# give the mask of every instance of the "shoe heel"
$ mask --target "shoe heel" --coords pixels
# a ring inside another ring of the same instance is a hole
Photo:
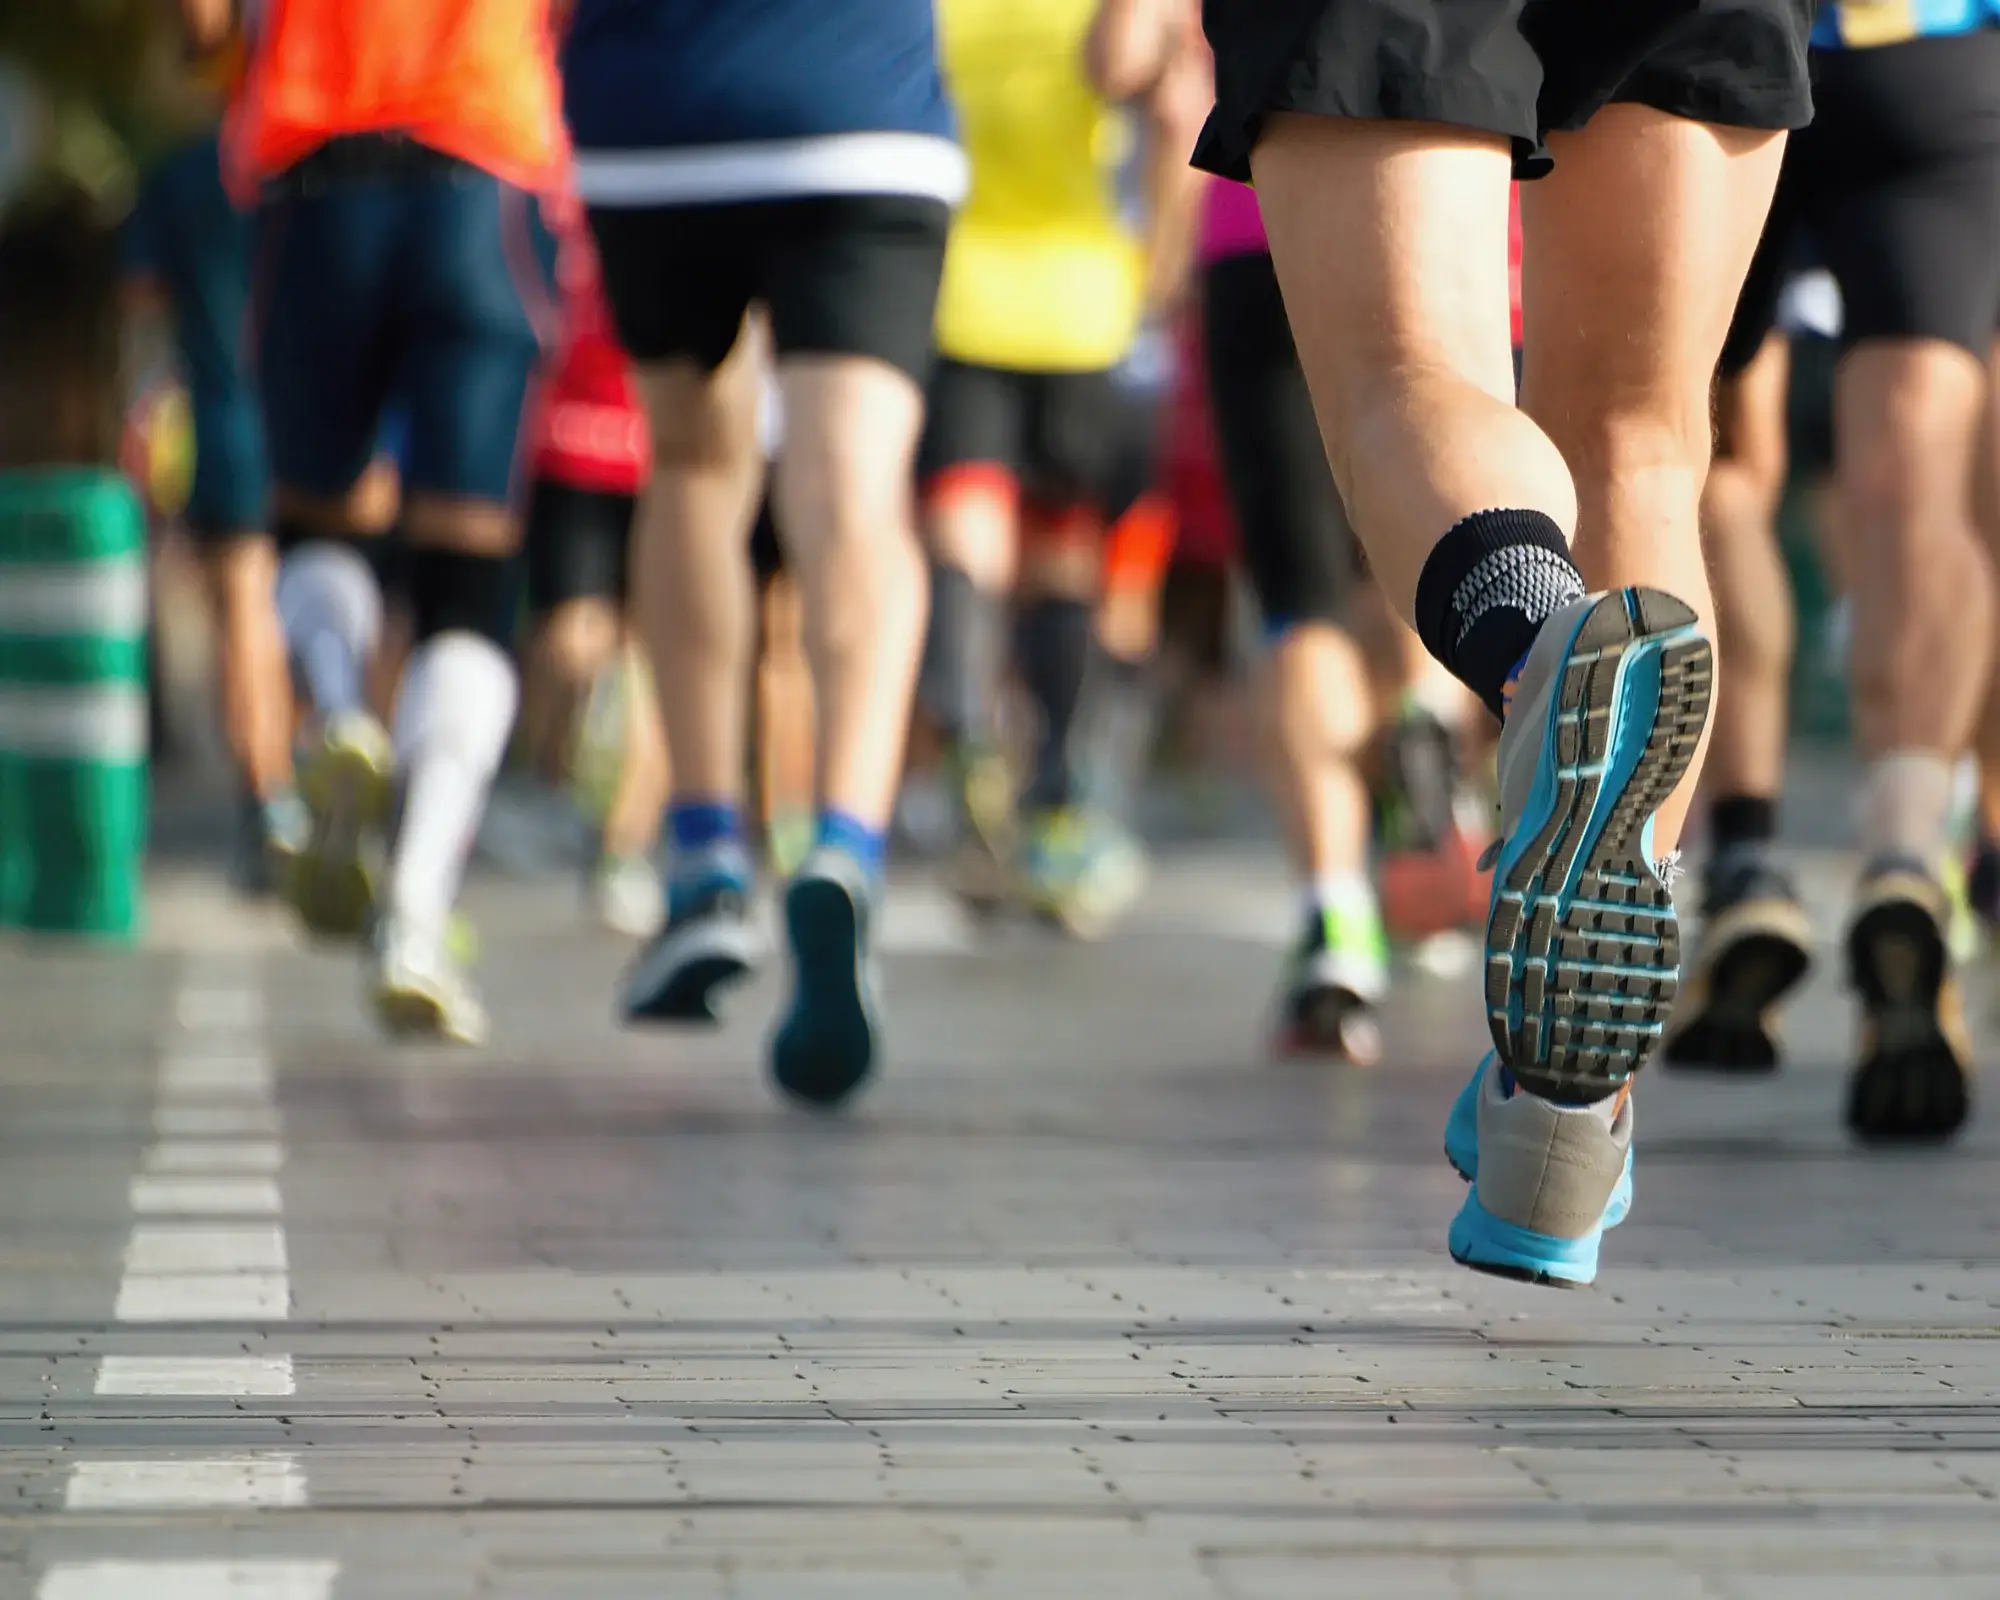
[[[1462,1265],[1488,1274],[1550,1287],[1579,1288],[1591,1285],[1597,1274],[1602,1227],[1579,1239],[1559,1239],[1526,1230],[1490,1215],[1480,1203],[1476,1184],[1468,1193],[1451,1226],[1448,1241],[1451,1256]]]

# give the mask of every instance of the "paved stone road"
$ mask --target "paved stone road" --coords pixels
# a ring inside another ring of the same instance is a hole
[[[1539,1292],[1462,1273],[1442,1253],[1459,1187],[1438,1156],[1442,1115],[1482,1035],[1463,987],[1413,979],[1388,1019],[1392,1064],[1370,1075],[1268,1064],[1256,1041],[1287,897],[1267,858],[1209,855],[1168,869],[1139,927],[1110,946],[1078,950],[1017,931],[977,946],[922,889],[899,890],[889,928],[893,1058],[884,1082],[846,1121],[778,1109],[753,1065],[774,994],[763,984],[736,1025],[710,1040],[620,1035],[607,1020],[617,945],[578,929],[566,894],[490,884],[479,892],[500,1046],[484,1055],[391,1054],[363,1026],[349,960],[285,947],[189,882],[164,887],[155,948],[132,958],[0,952],[0,1105],[0,1600],[385,1600],[399,1596],[1176,1597],[1980,1596],[2000,1595],[2000,1133],[1988,1116],[1949,1154],[1863,1157],[1838,1132],[1844,1004],[1824,981],[1797,1012],[1798,1070],[1747,1088],[1655,1079],[1643,1093],[1638,1205],[1594,1293]]]

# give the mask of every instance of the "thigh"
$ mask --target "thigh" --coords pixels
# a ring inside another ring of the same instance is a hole
[[[394,382],[408,408],[410,436],[405,481],[408,492],[462,500],[502,503],[512,499],[533,381],[556,332],[554,242],[532,197],[486,173],[467,170],[410,181]]]
[[[693,205],[634,209],[591,207],[588,214],[600,255],[606,293],[623,346],[636,361],[649,364],[688,359],[706,373],[720,367],[736,343],[753,293],[751,260],[746,249],[745,218],[754,206]]]
[[[1359,568],[1356,545],[1330,470],[1269,257],[1255,254],[1213,263],[1204,276],[1204,324],[1212,413],[1223,473],[1240,531],[1244,563],[1268,625],[1337,620]]]
[[[1707,457],[1711,380],[1773,197],[1783,149],[1782,134],[1711,127],[1634,104],[1608,106],[1583,131],[1550,137],[1557,164],[1549,178],[1523,187],[1523,221],[1529,265],[1523,280],[1524,345],[1523,404],[1568,454],[1612,424],[1636,417],[1680,434],[1689,453]]]
[[[252,365],[261,402],[270,468],[278,486],[319,499],[346,495],[370,462],[392,370],[390,282],[398,267],[397,213],[392,195],[377,183],[346,183],[311,194],[277,198],[260,209],[253,283]]]
[[[1018,488],[1026,465],[1027,411],[1029,375],[942,358],[934,363],[926,393],[926,416],[918,460],[918,484],[927,489],[946,476],[970,467],[996,469]]]
[[[853,195],[773,202],[757,208],[756,276],[759,295],[767,303],[778,357],[825,355],[872,358],[900,371],[922,387],[931,363],[933,325],[950,214],[944,203],[919,197]]]

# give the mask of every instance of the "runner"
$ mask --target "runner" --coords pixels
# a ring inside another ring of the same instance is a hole
[[[340,662],[353,704],[330,715],[306,783],[326,864],[355,862],[360,829],[388,815],[392,761],[402,772],[402,798],[385,901],[376,917],[370,962],[374,1005],[390,1030],[476,1043],[486,1032],[485,1012],[448,948],[447,930],[468,850],[517,705],[507,570],[520,532],[510,493],[530,388],[550,319],[553,248],[533,198],[558,184],[566,158],[545,0],[286,0],[259,19],[227,140],[238,187],[259,201],[257,364],[273,468],[298,543],[339,525],[342,502],[365,472],[392,390],[409,411],[404,522],[414,646],[398,698],[394,744],[359,702],[359,661]],[[341,589],[359,607],[359,581]]]
[[[1334,474],[1375,575],[1436,656],[1500,717],[1501,830],[1483,984],[1496,1048],[1476,1069],[1449,1122],[1447,1151],[1472,1188],[1449,1236],[1453,1256],[1472,1267],[1544,1283],[1591,1282],[1602,1232],[1630,1208],[1631,1076],[1648,1055],[1677,983],[1677,938],[1662,855],[1673,845],[1706,716],[1711,664],[1696,510],[1708,454],[1710,377],[1777,178],[1783,129],[1807,120],[1806,0],[1599,8],[1502,0],[1207,0],[1219,95],[1196,160],[1226,177],[1256,180],[1260,207]],[[1517,410],[1506,297],[1508,178],[1514,161],[1543,178],[1523,191],[1525,373]],[[1426,39],[1420,60],[1406,48],[1413,27]]]
[[[292,712],[284,640],[273,604],[278,557],[267,530],[268,484],[262,429],[242,344],[248,304],[253,223],[230,203],[223,184],[219,140],[223,93],[236,63],[225,49],[192,93],[200,132],[160,161],[144,179],[121,240],[130,311],[141,318],[162,305],[172,320],[178,360],[195,431],[195,467],[183,519],[202,554],[218,631],[220,693],[224,731],[242,789],[243,815],[229,875],[240,892],[266,894],[288,875],[310,839],[311,821],[293,783]]]
[[[647,626],[673,767],[668,927],[630,973],[623,1004],[632,1020],[710,1021],[720,992],[749,972],[754,957],[744,816],[746,699],[753,645],[746,541],[764,478],[757,426],[762,351],[745,313],[761,305],[775,350],[786,432],[775,472],[775,515],[800,592],[816,697],[819,786],[816,848],[791,881],[784,906],[796,984],[773,1044],[773,1075],[787,1094],[814,1104],[836,1104],[862,1083],[876,1057],[878,1028],[870,935],[924,624],[924,578],[909,501],[949,206],[963,193],[965,170],[938,78],[930,0],[579,1],[563,55],[570,121],[580,149],[579,172],[622,341],[639,363],[658,462],[640,536],[653,563]]]
[[[1121,214],[1117,180],[1135,133],[1084,75],[1095,0],[945,0],[938,13],[943,62],[971,162],[971,192],[953,227],[939,300],[936,365],[918,474],[927,538],[935,563],[932,623],[933,710],[948,740],[947,760],[967,823],[990,868],[967,886],[981,900],[1017,872],[1029,906],[1079,936],[1100,934],[1131,904],[1143,880],[1143,855],[1116,816],[1087,802],[1080,731],[1087,682],[1114,685],[1122,675],[1097,643],[1108,531],[1143,498],[1154,417],[1120,372],[1139,344],[1149,282],[1168,282],[1192,177],[1179,154],[1191,143],[1205,95],[1162,70],[1128,97],[1144,103],[1151,238],[1141,238]],[[1012,654],[1038,718],[1016,844],[1011,784],[997,753],[996,709],[1009,598],[1018,600]]]
[[[664,744],[636,630],[628,628],[630,536],[638,495],[651,471],[650,435],[628,358],[616,342],[592,239],[577,204],[566,199],[548,212],[559,232],[558,278],[564,301],[563,344],[542,406],[525,529],[531,665],[521,718],[532,756],[548,776],[568,780],[580,727],[607,698],[615,701],[619,754],[589,881],[590,904],[606,927],[639,938],[657,933],[664,910],[651,858],[668,787]]]
[[[1956,767],[1971,744],[1987,682],[1993,615],[1992,572],[1973,525],[1970,492],[1986,395],[1985,360],[2000,308],[2000,13],[1983,0],[1891,12],[1838,0],[1823,8],[1812,38],[1818,117],[1788,154],[1761,270],[1745,289],[1736,349],[1756,350],[1774,316],[1790,228],[1808,228],[1842,291],[1845,353],[1835,377],[1837,511],[1832,528],[1853,616],[1851,664],[1855,738],[1867,765],[1862,797],[1863,869],[1847,934],[1847,965],[1862,1009],[1847,1116],[1854,1133],[1870,1141],[1933,1140],[1951,1135],[1968,1114],[1970,1054],[1950,951],[1952,906],[1944,883]],[[1737,1021],[1774,997],[1772,958],[1750,946],[1750,968],[1721,937],[1695,997]],[[1783,767],[1768,756],[1762,792],[1726,794],[1719,805],[1763,802],[1763,831]],[[1717,905],[1718,936],[1734,926],[1726,898]]]

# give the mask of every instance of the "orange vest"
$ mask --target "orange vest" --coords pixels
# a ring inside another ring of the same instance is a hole
[[[269,0],[254,21],[247,74],[231,113],[227,145],[232,179],[246,192],[341,135],[394,131],[468,162],[526,190],[544,191],[554,184],[567,158],[549,0]]]

